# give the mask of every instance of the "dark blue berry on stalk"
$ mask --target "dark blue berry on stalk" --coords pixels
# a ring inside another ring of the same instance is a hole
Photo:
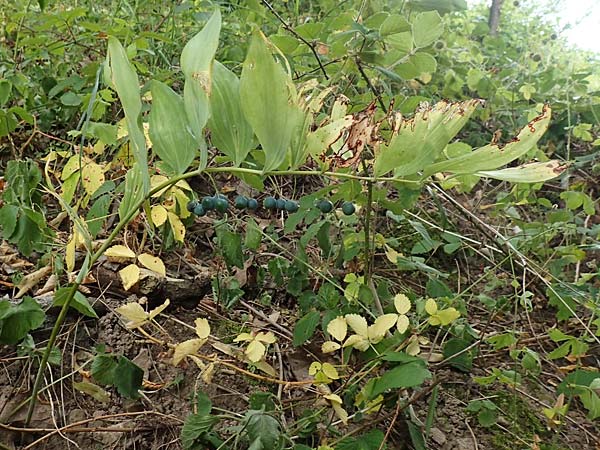
[[[276,202],[276,208],[279,210],[283,210],[285,209],[285,205],[286,201],[283,199],[277,199]]]
[[[215,208],[215,204],[216,200],[214,197],[207,196],[202,198],[202,205],[206,211],[207,211],[211,210]]]
[[[247,208],[251,210],[257,210],[259,206],[258,202],[257,200],[253,198],[249,198],[247,204]]]
[[[193,212],[195,215],[200,217],[205,215],[207,213],[202,205],[203,204],[198,203],[193,210]]]
[[[223,213],[227,212],[228,208],[228,202],[225,198],[220,197],[216,199],[215,204],[215,208],[218,212]]]
[[[298,211],[299,207],[298,203],[294,201],[290,200],[286,200],[288,201],[285,201],[285,210],[290,213],[294,213]]]
[[[234,204],[237,209],[244,209],[248,207],[248,200],[245,196],[241,196],[241,195],[235,198]]]
[[[277,203],[275,198],[271,196],[267,197],[263,200],[263,206],[267,209],[275,209],[276,207],[276,203]]]
[[[188,212],[193,212],[195,208],[199,203],[199,202],[195,200],[191,200],[193,201],[188,202],[186,207]]]
[[[332,211],[334,206],[332,202],[324,199],[319,202],[317,206],[320,211],[324,213],[328,213]]]
[[[350,216],[350,215],[354,214],[356,209],[354,204],[351,202],[344,202],[342,205],[342,210],[345,215]]]

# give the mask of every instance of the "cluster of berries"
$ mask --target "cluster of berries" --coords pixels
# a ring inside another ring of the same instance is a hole
[[[192,200],[187,205],[188,211],[198,216],[204,216],[209,210],[215,210],[221,213],[227,212],[229,205],[227,198],[221,193],[211,197],[209,196],[203,197],[202,200]],[[283,210],[291,213],[296,213],[299,209],[299,205],[296,201],[268,196],[263,201],[263,207],[269,210]],[[240,195],[235,198],[234,205],[236,208],[241,210],[246,209],[254,211],[258,209],[260,203],[255,199]],[[330,213],[334,208],[334,204],[330,201],[326,199],[321,199],[316,203],[316,207],[323,213]],[[345,215],[349,216],[355,213],[356,209],[354,203],[346,201],[341,206],[342,211]]]

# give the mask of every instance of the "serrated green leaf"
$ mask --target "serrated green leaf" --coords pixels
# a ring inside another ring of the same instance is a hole
[[[104,354],[100,354],[95,356],[92,362],[91,369],[91,373],[93,378],[97,381],[102,384],[111,386],[114,384],[115,376],[115,369],[117,366],[117,362],[114,356]]]
[[[281,429],[278,421],[270,415],[262,411],[251,410],[246,413],[246,418],[245,418],[247,434],[250,444],[249,449],[260,450],[276,450],[281,448],[280,438],[281,436]]]
[[[195,448],[196,444],[203,442],[203,436],[211,430],[214,425],[218,420],[214,417],[202,414],[190,414],[186,419],[181,432],[181,439],[183,447],[185,450]]]
[[[317,311],[311,311],[301,318],[296,324],[293,334],[293,345],[297,347],[303,344],[312,337],[320,321],[321,314]]]

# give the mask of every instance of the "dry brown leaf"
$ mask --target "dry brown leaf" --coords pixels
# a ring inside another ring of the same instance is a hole
[[[52,272],[52,266],[45,266],[38,270],[23,277],[17,286],[19,290],[15,296],[16,299],[20,298],[35,287],[39,283],[47,276]]]

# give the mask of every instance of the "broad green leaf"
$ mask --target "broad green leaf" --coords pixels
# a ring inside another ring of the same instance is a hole
[[[149,188],[149,180],[147,160],[147,153],[144,134],[140,122],[140,116],[142,108],[140,96],[139,81],[137,75],[133,66],[128,59],[126,51],[118,40],[111,36],[108,43],[108,64],[110,77],[110,81],[116,90],[124,110],[127,128],[134,157],[135,162],[138,166],[141,186],[141,191],[145,194]]]
[[[372,399],[390,389],[415,387],[420,385],[427,379],[431,378],[431,374],[427,368],[420,362],[414,362],[397,366],[386,372],[380,377],[370,380],[367,384],[366,389],[369,394],[369,399]]]
[[[114,371],[117,366],[117,362],[113,356],[104,354],[100,354],[95,356],[92,362],[91,369],[91,373],[94,379],[100,383],[107,385],[114,385]]]
[[[381,430],[373,429],[367,433],[356,437],[347,437],[343,439],[335,446],[335,450],[377,450],[388,447],[382,446],[385,436]]]
[[[125,397],[134,399],[139,398],[140,394],[138,392],[142,385],[143,379],[143,370],[138,366],[124,356],[121,356],[114,370],[114,384],[120,394]]]
[[[246,413],[245,425],[250,446],[247,448],[255,450],[275,450],[280,448],[280,443],[281,429],[278,421],[270,415],[262,411],[256,410],[251,410]]]
[[[411,9],[428,11],[431,10],[437,10],[440,14],[444,14],[455,11],[460,11],[468,9],[468,4],[466,0],[410,0],[409,4]]]
[[[218,420],[218,419],[212,416],[204,414],[191,414],[187,416],[181,432],[181,439],[184,450],[190,450],[198,447],[198,442],[202,443],[205,441],[201,438],[209,432]]]
[[[424,170],[424,178],[439,172],[450,172],[459,174],[474,173],[485,171],[492,171],[509,163],[522,156],[532,149],[547,129],[551,115],[551,110],[548,105],[544,105],[542,113],[527,124],[519,133],[517,137],[510,142],[502,146],[494,143],[477,149],[470,153],[431,165]]]
[[[242,246],[242,239],[240,234],[227,230],[223,230],[218,233],[219,246],[228,265],[231,266],[236,266],[240,268],[244,268],[244,260]]]
[[[207,122],[210,112],[209,100],[212,87],[212,67],[215,53],[217,48],[221,24],[221,16],[218,8],[201,31],[192,38],[185,46],[181,55],[181,67],[185,77],[184,92],[184,101],[185,109],[192,132],[202,152],[206,153],[203,134],[203,129]],[[201,155],[202,166],[205,166],[206,155]]]
[[[409,56],[406,61],[396,66],[394,70],[403,80],[408,80],[422,77],[426,74],[431,74],[435,72],[437,67],[437,62],[433,56],[424,52],[417,52],[414,54]]]
[[[546,181],[560,176],[568,166],[557,160],[551,160],[551,161],[531,163],[505,169],[490,171],[482,171],[476,172],[476,175],[515,183],[537,183]]]
[[[319,311],[311,311],[304,316],[296,323],[293,334],[293,345],[297,347],[303,344],[312,337],[319,323],[321,317]]]
[[[429,46],[439,38],[443,32],[444,28],[440,15],[437,11],[426,11],[428,12],[419,13],[412,22],[412,30],[414,43],[417,48],[421,48]]]
[[[383,37],[394,34],[409,31],[411,30],[411,26],[403,15],[399,14],[390,14],[383,22],[379,28],[379,34]]]
[[[151,85],[152,101],[152,107],[149,117],[149,132],[152,143],[152,149],[159,157],[172,171],[174,175],[182,174],[189,167],[196,155],[197,144],[189,130],[185,107],[182,98],[164,83],[154,80]]]
[[[0,106],[3,106],[8,100],[10,96],[12,89],[12,83],[8,80],[3,79],[1,80],[0,81]]]
[[[294,133],[297,127],[301,127],[304,121],[304,116],[297,102],[297,93],[290,76],[281,65],[274,60],[271,49],[272,45],[258,29],[254,34],[250,46],[243,68],[240,83],[240,93],[242,109],[247,120],[252,127],[264,151],[265,161],[263,169],[264,173],[279,168],[284,162],[288,154]]]
[[[418,110],[413,118],[402,121],[397,134],[393,136],[387,145],[382,145],[375,159],[374,171],[376,176],[381,176],[393,170],[395,176],[413,175],[427,167],[435,160],[450,141],[463,127],[477,106],[482,103],[478,100],[469,100],[464,102],[452,103],[442,101],[430,108],[425,108]]]
[[[240,90],[240,82],[236,75],[218,62],[214,62],[213,71],[213,82],[210,100],[211,115],[208,123],[211,133],[211,140],[215,147],[230,158],[235,166],[239,166],[245,159],[250,150],[254,147],[254,134],[241,109]]]
[[[70,307],[76,310],[82,314],[89,317],[98,318],[96,313],[85,296],[80,291],[76,291],[72,301],[71,300]],[[59,289],[55,293],[53,305],[56,306],[60,306],[64,305],[68,298],[71,287],[67,286]]]
[[[14,305],[7,300],[0,301],[0,343],[11,345],[15,344],[24,338],[30,331],[40,327],[43,323],[45,318],[45,313],[36,301],[30,297],[25,297],[21,303]]]

